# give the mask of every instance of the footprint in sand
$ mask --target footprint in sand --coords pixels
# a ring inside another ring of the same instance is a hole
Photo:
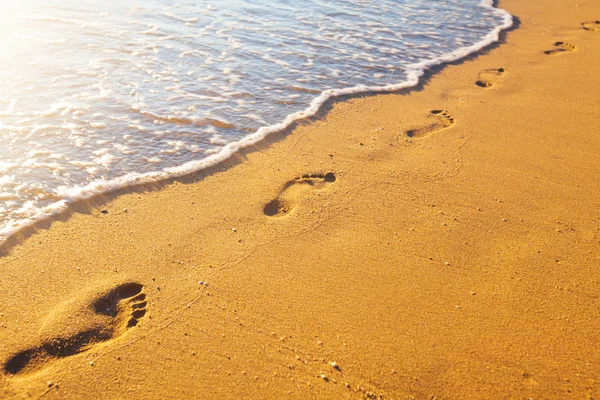
[[[330,184],[336,181],[336,177],[334,173],[330,172],[325,174],[320,174],[304,175],[286,183],[276,198],[265,205],[263,211],[265,215],[272,217],[280,217],[285,215],[292,211],[306,189],[311,188],[319,190],[324,188]]]
[[[74,312],[75,320],[80,316],[83,324],[71,334],[64,336],[56,336],[41,340],[39,344],[16,353],[5,362],[3,368],[4,372],[9,375],[23,375],[40,370],[55,360],[72,356],[90,349],[96,344],[116,339],[129,329],[137,325],[139,321],[146,313],[146,296],[140,283],[129,282],[118,286],[86,303],[79,312]],[[73,324],[72,319],[66,319],[61,325],[66,323]]]
[[[455,123],[454,118],[445,110],[432,110],[429,117],[434,120],[433,121],[424,126],[418,128],[410,129],[405,132],[406,136],[410,138],[421,138],[450,127]]]
[[[499,77],[503,76],[506,72],[504,68],[500,68],[496,69],[488,69],[481,72],[478,77],[478,82],[477,80],[476,85],[481,87],[488,88],[494,86]]]
[[[544,51],[544,54],[549,55],[556,55],[561,54],[565,52],[570,52],[576,50],[575,46],[572,45],[568,43],[560,41],[554,43],[554,48],[550,50]]]
[[[600,21],[598,20],[594,21],[586,21],[581,24],[583,29],[587,31],[596,31],[600,30]]]

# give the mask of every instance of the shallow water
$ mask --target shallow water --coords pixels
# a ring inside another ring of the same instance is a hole
[[[0,241],[23,225],[64,209],[71,201],[125,185],[191,172],[224,159],[241,146],[256,140],[296,118],[312,113],[328,96],[377,88],[391,89],[414,84],[426,66],[461,57],[494,40],[500,27],[510,25],[507,14],[477,0],[368,0],[310,1],[269,0],[258,2],[230,0],[215,2],[182,0],[175,6],[164,0],[129,1],[59,0],[53,2],[26,0],[0,5],[0,137]]]

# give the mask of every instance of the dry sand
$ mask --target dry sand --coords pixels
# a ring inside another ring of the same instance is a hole
[[[0,332],[0,396],[6,398],[311,398],[501,398],[572,399],[600,398],[600,23],[600,3],[596,0],[502,0],[499,5],[519,18],[520,27],[507,33],[504,42],[478,56],[444,68],[421,87],[410,92],[353,99],[335,104],[325,116],[272,139],[205,175],[76,206],[74,211],[24,239],[0,259]]]

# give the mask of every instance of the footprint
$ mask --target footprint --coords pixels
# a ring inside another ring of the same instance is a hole
[[[263,211],[266,216],[273,217],[280,217],[285,215],[292,211],[307,187],[311,187],[315,189],[321,189],[330,184],[336,181],[336,175],[332,172],[324,174],[320,174],[304,175],[285,184],[284,187],[276,198],[265,205]]]
[[[575,46],[572,45],[568,43],[560,41],[554,43],[554,47],[552,50],[548,50],[544,52],[547,55],[556,55],[561,54],[565,52],[570,52],[576,50]]]
[[[488,88],[494,86],[497,78],[502,76],[505,72],[505,68],[500,68],[496,69],[488,69],[481,72],[478,77],[478,82],[477,80],[476,85],[481,87]]]
[[[81,313],[75,313],[75,316],[84,316],[83,320],[95,322],[66,337],[57,336],[46,339],[39,344],[19,352],[10,357],[4,364],[3,369],[7,375],[23,375],[40,370],[55,360],[68,357],[85,351],[97,344],[115,339],[132,327],[136,326],[141,318],[146,314],[146,296],[143,290],[143,285],[134,282],[130,282],[118,286],[100,296],[93,299]],[[66,319],[72,324],[72,320]]]
[[[600,30],[600,21],[598,20],[594,21],[586,21],[581,24],[583,29],[587,31],[596,31]]]
[[[425,126],[408,130],[405,132],[407,137],[412,138],[421,138],[433,133],[437,132],[449,127],[455,123],[454,118],[445,110],[432,110],[430,114],[430,118],[434,118],[435,121],[429,123]]]

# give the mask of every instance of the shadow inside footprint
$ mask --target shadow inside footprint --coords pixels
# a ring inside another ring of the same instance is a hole
[[[421,138],[442,130],[451,126],[455,123],[453,116],[449,114],[449,112],[445,110],[433,110],[429,113],[431,117],[435,117],[435,121],[423,126],[416,128],[410,129],[405,132],[406,136],[410,138]]]
[[[550,50],[544,51],[544,54],[549,55],[556,55],[561,54],[565,52],[570,52],[576,50],[575,46],[572,45],[568,43],[560,41],[554,43],[554,48]]]
[[[128,329],[138,324],[139,319],[146,314],[146,297],[142,284],[130,282],[117,286],[100,297],[93,300],[89,307],[93,312],[107,318],[106,323],[89,328],[85,328],[71,336],[65,338],[57,337],[46,340],[39,345],[22,351],[14,355],[7,360],[3,367],[5,373],[11,375],[24,374],[34,372],[42,368],[53,360],[68,357],[85,351],[95,344],[108,341],[119,337]]]
[[[600,20],[595,20],[597,21],[586,21],[581,24],[583,29],[587,31],[598,31],[600,28]]]
[[[68,338],[56,338],[50,341],[43,343],[41,346],[23,351],[17,354],[7,361],[4,367],[4,371],[8,374],[14,375],[23,372],[28,371],[32,372],[40,368],[33,368],[42,364],[53,358],[62,358],[77,354],[85,350],[89,345],[100,342],[109,340],[111,337],[110,333],[100,329],[91,329],[77,333],[75,336]]]
[[[333,171],[325,174],[320,174],[304,175],[286,183],[277,197],[265,205],[262,212],[267,216],[272,217],[282,216],[288,214],[295,206],[298,195],[294,189],[300,188],[306,185],[319,189],[328,184],[335,182],[337,179]]]
[[[284,215],[290,212],[290,206],[285,202],[278,198],[277,198],[266,204],[263,210],[264,214],[268,216]]]
[[[478,80],[475,85],[485,88],[488,88],[494,86],[494,82],[496,78],[502,76],[505,72],[505,68],[499,68],[497,69],[489,69],[485,70],[479,74]]]

